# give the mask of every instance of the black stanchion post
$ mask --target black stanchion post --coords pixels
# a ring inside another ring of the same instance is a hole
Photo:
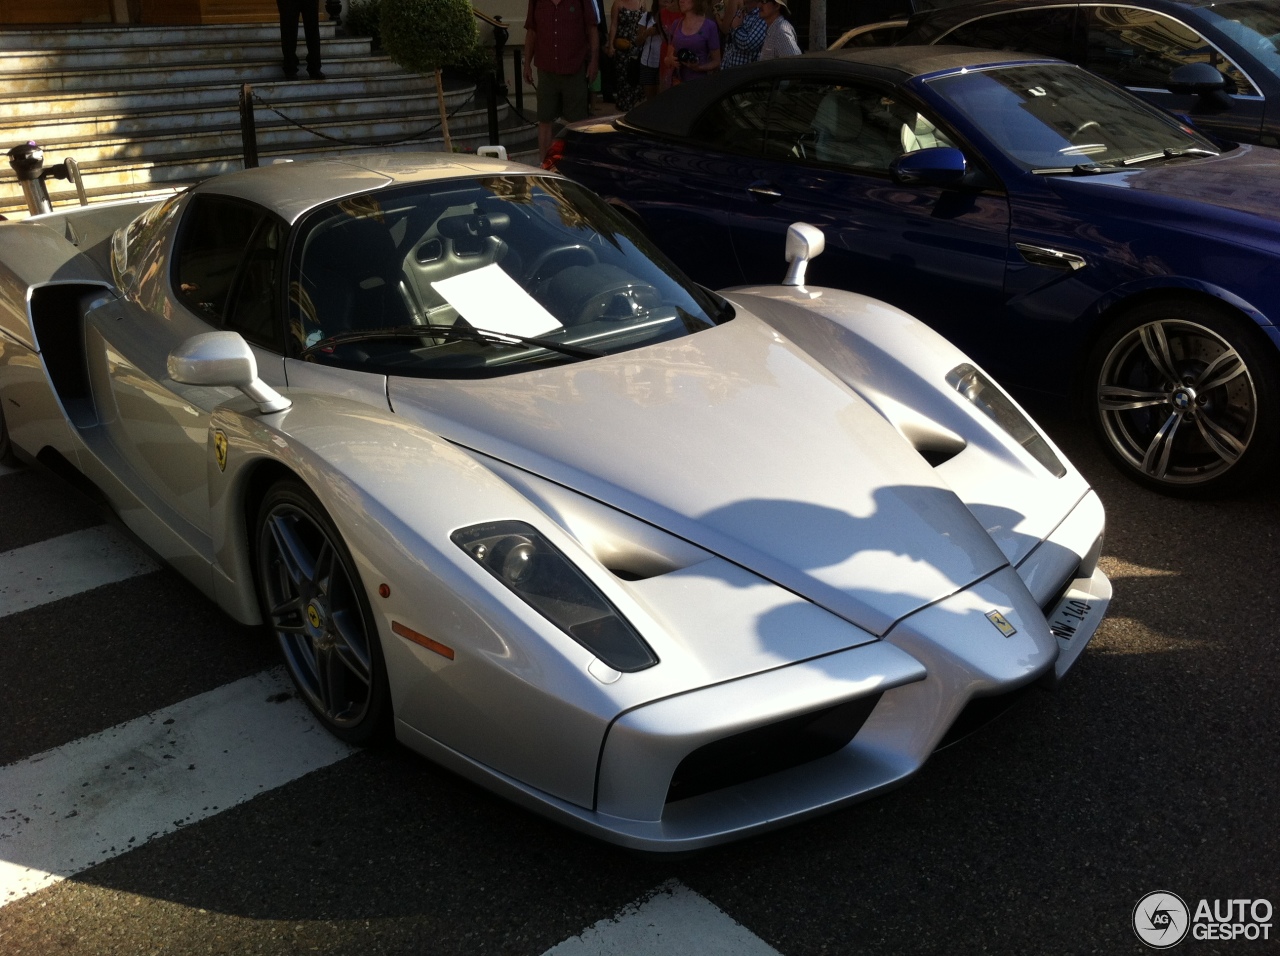
[[[240,93],[239,106],[241,125],[243,156],[245,169],[259,166],[256,139],[256,131],[252,98],[252,87],[248,84],[243,84]]]
[[[499,128],[497,99],[499,87],[498,76],[490,70],[485,81],[487,106],[487,114],[489,137],[489,144],[498,146],[499,140]]]
[[[515,88],[515,104],[517,112],[523,116],[524,112],[523,83],[523,48],[516,45],[512,50],[514,84]]]
[[[505,46],[509,37],[509,31],[500,16],[493,19],[499,21],[492,26],[494,43],[496,76],[497,82],[497,92],[504,96],[508,93],[505,77]]]

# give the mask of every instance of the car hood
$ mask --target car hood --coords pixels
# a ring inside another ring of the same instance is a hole
[[[1178,214],[1206,214],[1211,218],[1222,215],[1218,210],[1229,210],[1274,222],[1280,221],[1280,151],[1267,148],[1241,146],[1233,151],[1205,159],[1184,159],[1162,164],[1085,177],[1055,177],[1052,184],[1065,192],[1102,194],[1101,202],[1117,202],[1117,191],[1128,191],[1122,201],[1166,208]],[[1194,204],[1204,204],[1198,211]]]
[[[873,408],[790,341],[742,311],[732,322],[688,337],[593,360],[486,380],[390,379],[387,389],[395,412],[462,446],[562,485],[685,539],[807,599],[871,633],[881,635],[906,614],[964,588],[1007,563],[975,517],[913,448]]]

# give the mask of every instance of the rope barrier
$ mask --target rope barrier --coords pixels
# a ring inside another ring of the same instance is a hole
[[[393,146],[416,141],[439,129],[442,124],[438,122],[432,126],[400,138],[385,140],[372,140],[364,141],[344,139],[335,137],[306,125],[281,112],[276,106],[264,99],[254,90],[251,95],[255,101],[288,123],[315,136],[341,145],[371,147]],[[450,120],[460,111],[469,104],[476,102],[477,86],[468,98],[459,103],[446,117]]]

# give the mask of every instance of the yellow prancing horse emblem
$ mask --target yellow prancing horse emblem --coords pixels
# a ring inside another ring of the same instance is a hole
[[[998,611],[994,610],[986,613],[987,619],[1007,638],[1012,636],[1017,632],[1015,627]]]
[[[321,618],[318,610],[314,604],[308,604],[306,611],[308,620],[312,627],[319,628],[321,623]]]
[[[214,434],[214,448],[216,461],[220,471],[225,471],[227,462],[228,446],[228,442],[225,433],[220,430],[216,430]]]

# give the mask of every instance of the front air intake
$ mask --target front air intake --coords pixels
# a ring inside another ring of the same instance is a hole
[[[813,761],[838,751],[848,744],[861,728],[880,699],[880,694],[876,694],[760,727],[709,743],[688,754],[675,770],[667,795],[668,803],[696,796],[755,779]]]

